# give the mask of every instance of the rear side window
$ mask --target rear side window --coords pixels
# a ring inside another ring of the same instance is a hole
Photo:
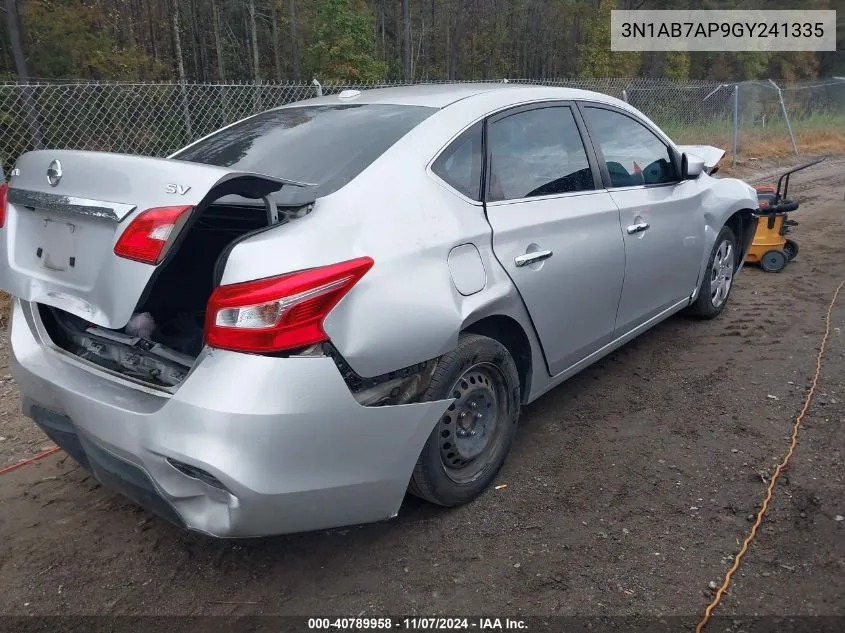
[[[583,143],[571,109],[565,106],[554,106],[522,111],[491,122],[488,128],[488,144],[490,157],[488,199],[494,201],[518,199],[594,189],[592,173]]]
[[[482,132],[483,124],[479,122],[467,130],[448,146],[435,161],[432,166],[432,171],[455,189],[467,197],[477,201],[481,199],[480,195],[482,166]]]
[[[617,112],[601,108],[585,107],[585,116],[590,126],[590,133],[595,144],[599,146],[604,157],[613,187],[661,184],[679,181],[668,147],[652,132],[646,127],[632,118]]]
[[[220,131],[172,156],[176,159],[254,172],[312,184],[308,187],[284,187],[273,196],[279,204],[296,204],[335,192],[359,174],[409,131],[435,112],[436,108],[383,104],[346,104],[342,105],[319,105],[283,108],[262,113]]]

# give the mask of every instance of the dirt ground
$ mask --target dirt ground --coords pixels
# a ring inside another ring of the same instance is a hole
[[[526,408],[516,444],[500,477],[508,488],[490,491],[467,507],[444,511],[408,498],[398,519],[391,522],[309,534],[241,542],[222,542],[182,532],[105,490],[61,452],[0,477],[0,614],[315,614],[639,615],[699,616],[713,593],[707,584],[720,581],[760,504],[770,472],[787,447],[790,430],[811,378],[827,305],[845,270],[845,159],[839,158],[796,177],[793,192],[802,202],[793,236],[801,244],[801,255],[779,275],[748,267],[738,276],[728,312],[710,323],[673,318]],[[799,445],[758,536],[717,614],[845,615],[845,295],[836,306],[819,391],[802,430]],[[18,411],[18,392],[8,373],[6,341],[0,345],[0,468],[50,444]],[[757,162],[742,167],[752,183],[774,167]]]

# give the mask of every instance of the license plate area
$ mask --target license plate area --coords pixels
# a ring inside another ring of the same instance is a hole
[[[79,227],[74,223],[42,214],[41,224],[42,228],[40,235],[36,238],[36,257],[44,268],[53,272],[63,272],[76,266],[77,254],[77,242]]]
[[[10,244],[14,269],[34,279],[53,282],[69,289],[85,290],[94,287],[111,250],[116,224],[97,218],[83,218],[75,215],[51,212],[38,209],[25,209],[18,212],[15,217],[14,236]]]

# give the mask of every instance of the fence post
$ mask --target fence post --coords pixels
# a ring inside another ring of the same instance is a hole
[[[21,86],[22,90],[21,92],[25,113],[25,119],[28,127],[30,143],[33,149],[37,150],[42,149],[45,145],[37,114],[37,99],[34,95],[35,91],[35,87],[27,81]]]
[[[185,82],[183,80],[180,84],[180,88],[184,121],[185,121],[185,125],[187,138],[185,140],[186,143],[194,140],[192,132],[191,119],[186,86]]]
[[[782,112],[787,128],[794,154],[798,156],[798,151],[785,104],[784,101],[781,88],[771,79],[768,80],[777,91]]]
[[[228,86],[221,82],[218,87],[220,92],[221,118],[221,126],[225,126],[232,122],[230,119],[228,92]]]
[[[628,97],[627,90],[623,89],[622,91],[622,95],[623,99],[626,103],[629,103]]]
[[[733,105],[733,128],[732,151],[732,166],[736,166],[737,160],[738,144],[739,110],[739,84],[734,84]]]

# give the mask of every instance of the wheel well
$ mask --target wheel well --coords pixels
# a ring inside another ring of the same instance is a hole
[[[489,337],[504,345],[514,360],[519,377],[523,403],[527,399],[531,383],[531,347],[527,336],[520,324],[511,317],[500,315],[494,315],[482,319],[466,327],[463,331]]]
[[[749,209],[743,209],[736,212],[726,221],[725,225],[730,227],[737,239],[739,248],[738,248],[737,263],[745,256],[745,252],[750,246],[753,236],[749,236],[748,233],[753,230],[754,222],[752,215],[753,211]]]

